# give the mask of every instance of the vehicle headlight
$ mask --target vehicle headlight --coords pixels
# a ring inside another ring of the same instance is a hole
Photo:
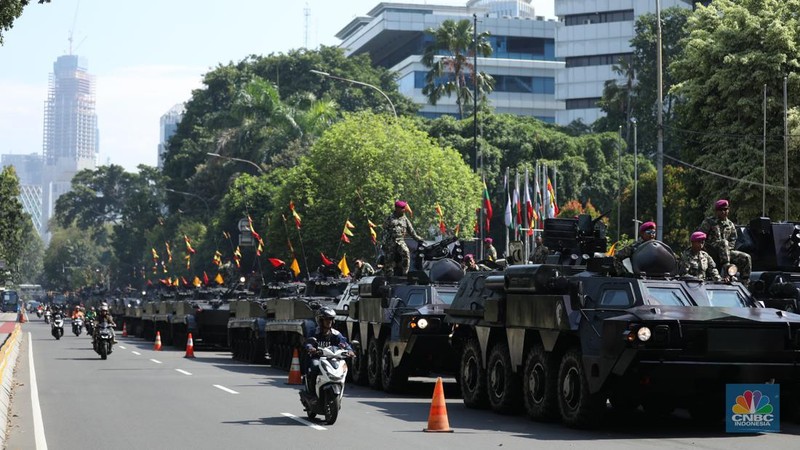
[[[738,274],[738,267],[734,264],[730,264],[727,268],[727,274],[730,276],[734,276]]]
[[[643,326],[637,330],[637,337],[640,341],[644,342],[648,341],[651,337],[651,330],[647,327]]]
[[[429,324],[427,320],[428,319],[422,318],[417,321],[417,323],[419,328],[421,329],[425,329],[428,325]]]

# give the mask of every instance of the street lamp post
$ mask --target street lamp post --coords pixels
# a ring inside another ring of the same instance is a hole
[[[637,219],[638,221],[638,154],[637,131],[637,118],[630,118],[631,121],[634,127],[634,221],[635,227],[634,232],[632,236],[636,236],[638,232]]]
[[[261,175],[265,175],[264,171],[259,165],[252,161],[244,159],[227,156],[219,154],[220,153],[207,152],[207,155],[219,158],[235,161],[246,163],[251,165],[257,168]]]
[[[165,191],[183,195],[194,197],[200,199],[203,203],[207,211],[207,216],[210,217],[210,209],[206,200],[202,197],[198,195],[192,193],[174,190],[169,188],[164,188]]]
[[[394,105],[386,93],[374,85],[359,81],[336,76],[329,73],[312,69],[310,72],[315,74],[350,83],[367,87],[374,89],[380,93],[386,100],[389,104],[394,115],[396,119],[397,117],[396,109]]]

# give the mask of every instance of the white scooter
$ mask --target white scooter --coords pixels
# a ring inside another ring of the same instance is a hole
[[[64,323],[63,314],[57,311],[53,316],[52,320],[51,329],[51,334],[58,340],[63,336],[64,332],[63,325]]]
[[[313,419],[318,415],[324,415],[326,424],[330,425],[334,424],[338,416],[344,391],[346,377],[348,369],[345,360],[350,357],[348,350],[335,346],[320,348],[321,354],[319,361],[320,372],[313,387],[308,386],[308,381],[304,379],[304,389],[300,391],[300,397],[308,418]],[[312,388],[315,395],[311,393]]]
[[[74,319],[72,319],[72,330],[75,335],[75,336],[79,336],[82,332],[83,327],[84,323],[82,318],[78,317]]]

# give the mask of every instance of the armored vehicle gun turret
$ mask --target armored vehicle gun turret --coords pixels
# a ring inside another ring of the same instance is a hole
[[[752,270],[750,278],[750,289],[757,299],[764,302],[766,306],[791,312],[800,312],[800,222],[776,223],[765,217],[754,218],[747,226],[738,227],[737,249],[752,255]]]
[[[669,246],[654,240],[638,247],[631,260],[635,276],[615,276],[607,258],[588,258],[585,265],[555,264],[511,266],[499,273],[475,272],[466,274],[450,307],[446,309],[446,322],[453,326],[452,349],[460,360],[458,378],[466,407],[487,407],[504,414],[523,408],[533,420],[559,419],[570,427],[585,427],[599,422],[609,400],[615,409],[625,410],[643,406],[648,412],[667,413],[678,407],[687,408],[694,417],[704,421],[722,416],[726,383],[781,383],[781,404],[796,404],[798,398],[800,335],[800,316],[762,307],[740,283],[709,283],[675,277],[676,260]]]

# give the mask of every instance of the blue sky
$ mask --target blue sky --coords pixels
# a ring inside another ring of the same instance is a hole
[[[305,46],[306,39],[310,48],[340,43],[334,35],[356,16],[364,15],[378,4],[379,0],[227,0],[55,0],[50,4],[40,5],[34,0],[4,36],[4,45],[0,47],[0,153],[26,154],[42,152],[43,112],[49,74],[57,57],[69,52],[68,36],[74,21],[73,52],[87,59],[90,73],[96,77],[97,109],[100,137],[99,164],[113,163],[134,171],[138,164],[156,165],[159,118],[174,105],[190,98],[192,89],[199,88],[202,74],[217,65],[240,60],[251,54],[280,53]],[[553,0],[534,0],[538,15],[553,16]],[[465,5],[467,0],[406,0],[402,3]],[[309,12],[306,33],[305,7]]]

